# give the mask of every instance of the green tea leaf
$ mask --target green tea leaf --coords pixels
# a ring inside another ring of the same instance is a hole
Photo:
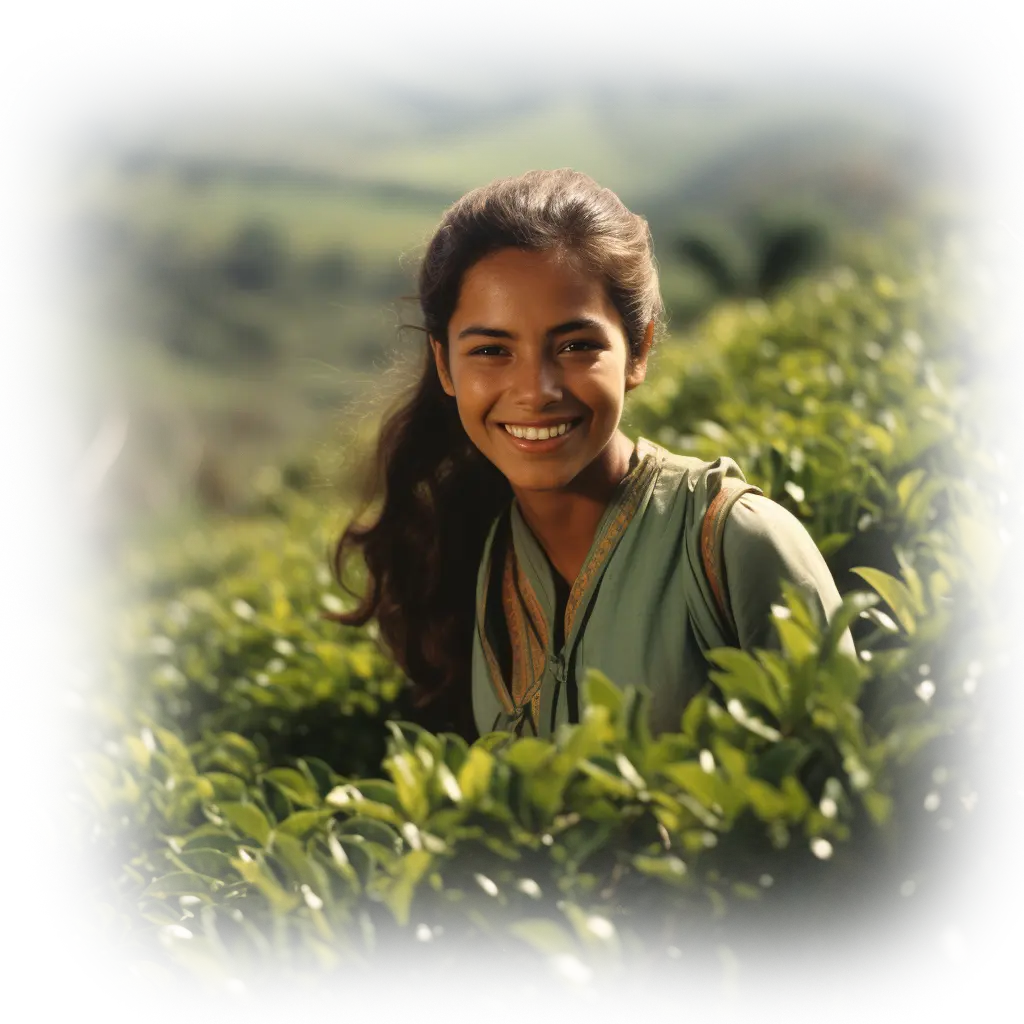
[[[139,915],[143,920],[162,927],[166,925],[177,925],[181,920],[181,912],[162,900],[143,898],[139,900]]]
[[[302,773],[295,769],[284,767],[277,767],[266,771],[263,777],[273,782],[294,803],[308,807],[316,806],[320,801],[319,794],[316,789]]]
[[[386,725],[392,736],[394,752],[413,751],[418,747],[427,750],[434,761],[440,760],[442,756],[442,744],[439,738],[417,724],[405,721],[388,721]]]
[[[232,826],[244,835],[253,839],[262,846],[266,844],[272,828],[266,817],[257,807],[250,803],[232,802],[219,804],[219,810]]]
[[[388,804],[362,799],[355,799],[346,808],[356,814],[381,821],[391,825],[399,826],[402,822],[404,816]]]
[[[525,784],[525,796],[532,806],[540,811],[540,821],[547,822],[562,808],[565,789],[574,766],[571,760],[562,755],[558,757],[546,766],[527,778]]]
[[[471,804],[479,802],[488,793],[494,766],[494,757],[478,745],[473,745],[469,750],[466,760],[458,774],[457,779],[464,801]]]
[[[507,929],[510,933],[541,954],[552,956],[579,953],[579,947],[568,930],[554,921],[547,918],[525,918],[513,922]]]
[[[264,799],[260,806],[265,808],[272,820],[285,820],[293,811],[293,804],[286,791],[272,780],[264,777],[261,781],[261,787]],[[259,793],[253,793],[254,800],[259,800]]]
[[[757,816],[764,821],[786,816],[790,808],[790,804],[785,795],[768,784],[757,779],[748,779],[743,785],[743,792]]]
[[[764,751],[757,760],[756,775],[774,786],[779,786],[784,777],[794,774],[813,752],[807,743],[793,739],[787,739],[773,745]]]
[[[791,821],[795,822],[801,819],[807,813],[811,806],[810,800],[804,788],[794,776],[786,776],[782,781],[779,788],[789,804],[789,817]]]
[[[292,835],[277,831],[273,834],[268,853],[285,867],[296,885],[306,884],[320,897],[329,893],[326,877],[318,864],[307,853],[301,840]]]
[[[213,849],[232,854],[236,853],[239,844],[239,840],[219,826],[211,824],[205,824],[196,828],[185,837],[181,845],[183,850],[198,849]]]
[[[781,709],[779,698],[766,671],[761,667],[750,653],[732,648],[718,648],[708,652],[709,659],[725,671],[710,671],[709,676],[727,697],[748,697],[759,703],[776,717]]]
[[[891,798],[877,791],[872,790],[861,795],[865,807],[874,822],[878,825],[884,825],[891,817],[894,805]]]
[[[255,860],[246,860],[239,858],[232,861],[232,865],[245,881],[254,886],[266,899],[272,910],[279,915],[287,914],[296,908],[302,900],[297,894],[287,892],[278,882],[264,865]]]
[[[901,506],[904,510],[908,508],[913,495],[925,477],[925,469],[918,467],[903,475],[897,483],[897,495]]]
[[[625,739],[636,749],[645,750],[651,742],[652,736],[649,723],[650,695],[646,690],[630,686],[623,694],[624,705],[622,715]]]
[[[639,871],[644,874],[675,886],[685,885],[688,881],[686,865],[680,858],[673,856],[654,857],[645,855],[637,855],[632,858],[632,865]]]
[[[171,762],[174,772],[185,777],[191,777],[196,773],[188,749],[178,736],[168,729],[156,728],[154,732],[162,750]]]
[[[440,737],[443,741],[442,759],[452,773],[457,776],[468,754],[469,746],[461,736],[449,733],[443,733]]]
[[[406,925],[409,921],[411,903],[417,887],[431,865],[433,858],[431,854],[425,850],[409,851],[400,859],[394,874],[394,882],[386,892],[385,900],[399,925]]]
[[[946,485],[945,478],[937,477],[927,481],[910,496],[904,513],[907,524],[911,529],[924,529],[928,523],[928,514],[936,497],[942,493]]]
[[[357,779],[354,784],[365,799],[380,804],[385,804],[397,810],[403,809],[395,783],[381,779]]]
[[[882,598],[890,607],[905,631],[912,636],[916,630],[916,616],[921,610],[908,588],[898,579],[877,569],[862,566],[850,570],[865,580]]]
[[[148,770],[150,765],[151,755],[149,750],[143,741],[136,736],[129,735],[124,737],[123,741],[127,750],[136,764],[144,770]]]
[[[142,895],[162,899],[167,899],[184,895],[205,896],[211,892],[213,879],[207,878],[197,873],[180,871],[168,874],[154,880],[147,886]]]
[[[682,763],[668,766],[662,771],[664,775],[694,797],[706,808],[718,814],[724,814],[731,817],[741,809],[745,802],[745,797],[741,789],[727,782],[716,774],[705,771],[700,765],[691,763]]]
[[[334,812],[330,810],[307,811],[295,812],[277,825],[275,831],[302,839],[325,822],[333,817]]]
[[[203,773],[203,777],[210,782],[213,788],[213,800],[239,801],[243,799],[247,791],[247,787],[244,780],[235,775],[215,771]]]
[[[549,742],[530,737],[524,737],[516,741],[504,754],[504,761],[524,774],[529,774],[536,771],[555,755],[555,749]]]
[[[373,876],[376,863],[373,846],[357,837],[331,836],[328,840],[330,860],[326,862],[358,892],[365,889]]]
[[[321,759],[311,756],[307,756],[299,760],[300,767],[304,767],[309,774],[321,798],[325,797],[335,785],[336,775],[329,765]]]
[[[831,557],[848,543],[852,535],[847,532],[836,532],[829,535],[816,542],[819,550],[823,557],[827,559]]]
[[[748,757],[746,753],[730,744],[723,737],[715,737],[712,741],[711,748],[715,758],[722,766],[730,782],[745,779],[748,774]]]
[[[919,575],[911,562],[903,551],[897,547],[895,551],[901,574],[907,588],[910,593],[916,609],[919,614],[924,614],[926,609],[924,601],[924,589]]]
[[[896,460],[899,464],[906,465],[915,462],[928,450],[945,439],[947,432],[945,425],[927,420],[918,420],[901,439],[895,450]]]
[[[223,881],[227,881],[235,878],[235,873],[231,865],[231,861],[227,852],[209,848],[184,850],[177,858],[192,871],[205,876]],[[232,852],[237,856],[237,846]]]
[[[590,760],[582,760],[577,767],[593,782],[597,784],[600,789],[609,795],[628,798],[634,796],[634,788],[618,775]]]
[[[584,704],[605,707],[613,718],[617,718],[622,708],[623,697],[621,691],[601,672],[592,668],[587,670],[581,688]]]
[[[385,761],[385,765],[394,783],[400,805],[411,821],[417,824],[423,823],[430,812],[430,803],[426,779],[422,765],[418,758],[411,752],[400,750]]]
[[[700,693],[693,697],[687,705],[683,713],[681,725],[681,731],[693,740],[697,742],[701,724],[704,722],[708,707],[709,699],[705,693]]]
[[[779,635],[783,651],[788,658],[799,663],[815,656],[817,652],[816,644],[806,630],[793,620],[777,618],[774,623]]]
[[[340,839],[346,836],[358,836],[388,849],[393,853],[400,851],[402,843],[397,831],[384,822],[371,818],[359,816],[351,818],[341,823],[336,827]]]
[[[597,754],[614,741],[615,731],[609,720],[607,711],[604,707],[590,706],[579,724],[563,723],[558,729],[556,736],[556,743],[570,763],[574,763]]]
[[[816,603],[807,592],[783,577],[781,584],[784,606],[788,611],[787,620],[801,628],[811,638],[817,634],[820,623],[820,614]]]
[[[260,761],[260,754],[254,743],[250,740],[234,732],[226,731],[217,733],[215,751],[222,751],[229,754],[234,758],[240,761],[250,770]]]

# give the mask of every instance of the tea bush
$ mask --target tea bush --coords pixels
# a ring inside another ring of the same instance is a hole
[[[354,971],[414,948],[420,962],[455,963],[484,940],[515,949],[518,960],[596,984],[650,973],[677,958],[714,960],[723,945],[740,951],[758,928],[796,911],[807,934],[941,885],[950,849],[979,816],[976,752],[985,742],[989,683],[999,672],[999,559],[1000,466],[977,426],[978,391],[965,372],[971,347],[985,344],[964,294],[966,252],[949,245],[865,247],[827,276],[798,282],[773,301],[721,306],[689,337],[667,343],[629,409],[630,427],[680,452],[736,458],[751,479],[802,519],[826,555],[845,595],[834,622],[821,623],[793,590],[773,612],[779,651],[714,651],[714,690],[691,701],[676,732],[652,738],[646,726],[644,694],[590,673],[582,721],[547,740],[488,734],[473,744],[412,725],[403,679],[379,648],[372,630],[340,628],[322,615],[341,606],[325,566],[333,531],[313,500],[285,489],[276,498],[279,515],[209,525],[163,544],[130,550],[118,574],[109,674],[86,708],[82,834],[99,865],[94,895],[133,957],[220,983],[285,975],[297,980]],[[837,638],[848,625],[859,643],[857,660],[837,651]]]

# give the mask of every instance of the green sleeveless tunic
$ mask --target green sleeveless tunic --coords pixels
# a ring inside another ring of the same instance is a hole
[[[643,438],[636,445],[632,467],[617,488],[599,524],[590,550],[567,598],[555,588],[563,585],[515,505],[493,523],[479,568],[472,673],[473,711],[479,733],[508,729],[530,735],[549,736],[560,723],[579,719],[579,684],[588,668],[597,668],[618,685],[640,684],[651,692],[651,727],[654,732],[677,730],[687,702],[708,683],[709,664],[704,652],[731,643],[701,561],[701,531],[705,512],[725,477],[743,478],[737,464],[725,457],[711,463],[670,453]],[[801,523],[780,505],[759,494],[745,494],[733,506],[724,531],[723,558],[732,615],[742,649],[777,647],[770,619],[770,606],[780,600],[782,580],[791,582],[812,597],[827,618],[841,601],[825,562]],[[556,609],[564,602],[564,618],[556,622]],[[848,633],[843,643],[854,652]]]

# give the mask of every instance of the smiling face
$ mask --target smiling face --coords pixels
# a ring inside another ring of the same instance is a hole
[[[643,380],[654,324],[648,326],[643,353],[631,362],[623,323],[601,280],[556,253],[505,248],[480,260],[467,271],[461,283],[458,303],[448,325],[448,348],[430,339],[444,391],[456,399],[461,422],[472,442],[507,478],[515,492],[567,489],[585,473],[599,476],[618,459],[619,425],[625,393]]]

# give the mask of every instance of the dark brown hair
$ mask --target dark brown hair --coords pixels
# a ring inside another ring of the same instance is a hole
[[[370,521],[353,521],[343,533],[334,553],[334,569],[339,582],[348,557],[361,552],[369,578],[357,608],[336,618],[348,624],[361,626],[374,616],[393,656],[414,684],[414,700],[430,728],[455,730],[470,739],[474,733],[470,683],[476,576],[488,528],[513,496],[505,478],[471,443],[460,422],[455,401],[443,391],[429,345],[425,343],[421,375],[401,404],[386,418],[377,443],[366,506],[380,504]],[[602,277],[624,325],[632,359],[640,352],[648,322],[663,326],[664,312],[647,220],[629,211],[616,195],[580,172],[564,169],[532,172],[500,180],[469,192],[448,209],[427,247],[419,272],[418,295],[425,333],[447,347],[447,332],[465,272],[484,256],[509,247],[535,251],[560,250],[586,270]]]

